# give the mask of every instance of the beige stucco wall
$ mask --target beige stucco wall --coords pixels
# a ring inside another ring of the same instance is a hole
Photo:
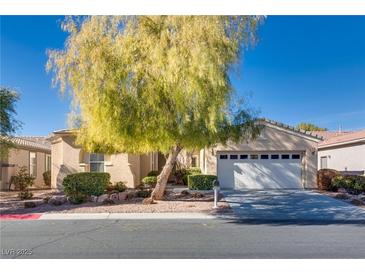
[[[89,154],[81,150],[81,147],[75,145],[75,137],[71,135],[66,135],[62,136],[56,136],[52,142],[52,187],[55,188],[61,189],[63,178],[68,174],[85,171],[89,171]],[[110,174],[112,183],[122,181],[126,183],[128,187],[136,187],[144,176],[150,171],[150,159],[149,155],[136,155],[121,153],[119,154],[105,155],[105,162],[104,166],[105,172]]]
[[[318,169],[320,169],[320,157],[327,156],[327,168],[334,169],[340,171],[346,171],[344,170],[353,171],[365,171],[365,143],[363,144],[358,144],[346,145],[329,148],[320,148],[318,152]]]
[[[33,188],[46,188],[48,187],[44,184],[43,175],[46,169],[45,159],[46,155],[52,155],[44,151],[32,149],[33,150],[29,150],[25,148],[18,148],[16,149],[10,149],[7,161],[7,163],[15,166],[11,167],[2,167],[2,171],[1,190],[7,190],[11,177],[16,174],[20,167],[25,166],[29,171],[29,157],[30,151],[36,153],[37,165],[37,173],[34,182]]]
[[[273,126],[271,127],[265,126],[260,135],[256,140],[245,143],[238,143],[228,142],[227,146],[220,145],[202,150],[200,156],[205,158],[200,160],[200,167],[205,174],[217,175],[217,152],[224,151],[237,151],[244,152],[255,151],[255,153],[266,152],[271,152],[275,151],[279,153],[288,151],[300,153],[302,154],[302,161],[303,165],[302,170],[302,183],[305,188],[317,188],[317,182],[316,177],[317,171],[317,141],[305,138],[297,133],[286,130]]]

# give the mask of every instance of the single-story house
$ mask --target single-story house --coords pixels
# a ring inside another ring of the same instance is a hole
[[[339,171],[357,174],[365,174],[365,130],[359,130],[361,131],[343,132],[338,133],[334,132],[329,136],[328,133],[323,133],[324,140],[318,144],[318,155],[319,159],[318,164],[318,169],[322,169],[326,168],[338,170]]]
[[[32,137],[25,136],[23,137],[12,137],[11,140],[14,143],[15,147],[10,149],[7,158],[0,163],[0,186],[1,190],[9,190],[10,181],[12,176],[16,174],[20,167],[25,166],[28,170],[30,175],[35,177],[33,188],[43,188],[48,187],[44,184],[43,173],[46,171],[51,170],[51,145],[47,138],[48,137]]]
[[[220,145],[203,149],[193,153],[183,151],[178,159],[188,165],[200,167],[203,173],[217,175],[223,189],[241,189],[286,188],[291,189],[316,188],[317,158],[317,145],[322,139],[316,135],[279,123],[269,120],[260,120],[263,127],[261,134],[256,140],[240,143],[229,142],[226,146]],[[86,152],[80,147],[75,144],[76,132],[71,130],[60,130],[54,132],[51,138],[52,150],[52,188],[61,188],[63,179],[67,174],[84,171],[105,172],[110,173],[112,182],[123,181],[130,187],[136,187],[148,172],[154,170],[162,170],[166,158],[160,153],[156,152],[140,155],[135,155],[123,153],[110,155]]]

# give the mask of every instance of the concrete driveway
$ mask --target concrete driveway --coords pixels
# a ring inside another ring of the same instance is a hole
[[[225,199],[233,210],[234,217],[243,221],[248,221],[256,223],[284,222],[289,223],[306,223],[310,224],[317,223],[352,223],[365,224],[365,209],[344,202],[313,191],[291,190],[263,190],[261,191],[222,191]]]

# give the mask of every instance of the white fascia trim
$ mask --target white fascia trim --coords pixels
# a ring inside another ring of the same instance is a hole
[[[340,142],[331,144],[323,145],[319,145],[318,149],[321,150],[319,149],[326,148],[335,147],[348,144],[353,144],[358,143],[365,142],[365,138],[360,138],[362,139],[358,139],[349,141]]]

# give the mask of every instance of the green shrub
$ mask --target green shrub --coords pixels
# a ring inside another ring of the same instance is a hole
[[[18,195],[19,199],[28,199],[32,197],[33,195],[30,191],[29,189],[34,183],[35,178],[29,174],[26,167],[22,166],[15,175],[12,176],[10,180],[10,187],[13,183],[16,189],[20,191]]]
[[[41,175],[43,175],[43,179],[46,186],[50,186],[51,184],[51,171],[46,171]]]
[[[331,182],[331,186],[333,190],[338,190],[339,188],[343,188],[347,190],[349,192],[355,194],[359,194],[363,192],[365,192],[365,177],[363,176],[349,175],[339,175],[334,177],[333,177]]]
[[[157,176],[146,176],[148,177],[144,177],[142,180],[142,183],[145,185],[150,185],[148,186],[154,187],[156,185],[157,181]]]
[[[214,175],[210,175],[197,174],[193,175],[189,175],[188,178],[188,185],[189,189],[194,190],[209,190],[213,189],[213,182],[218,178]]]
[[[80,203],[86,200],[87,197],[93,195],[98,196],[104,193],[110,183],[110,175],[107,173],[84,172],[80,173],[76,173],[68,175],[64,178],[63,183],[64,191],[66,195],[70,200],[71,202]]]
[[[124,182],[119,181],[121,182],[117,182],[113,185],[114,189],[118,191],[119,192],[124,192],[127,188],[126,183]]]
[[[73,195],[68,196],[70,202],[74,204],[79,204],[83,203],[87,201],[87,195],[86,195],[82,193],[79,192],[75,193],[71,194]]]
[[[201,174],[201,169],[198,167],[192,167],[187,169],[188,173],[192,174],[190,175],[197,174]]]
[[[336,189],[333,189],[332,186],[331,180],[336,176],[340,175],[341,174],[337,171],[332,169],[320,169],[317,173],[317,178],[318,188],[321,190],[332,191],[336,191]]]
[[[28,189],[27,191],[23,191],[19,192],[18,197],[22,200],[24,200],[29,199],[33,197],[33,193],[31,193]]]
[[[148,198],[150,196],[151,192],[152,191],[144,190],[138,190],[140,191],[136,192],[136,196],[142,198]]]
[[[173,174],[175,177],[176,183],[181,183],[185,185],[189,184],[188,183],[188,176],[191,175],[201,174],[201,169],[197,167],[188,168],[188,169],[180,167],[181,168],[176,168],[176,169]]]
[[[147,177],[152,176],[157,176],[161,173],[158,171],[154,170],[149,172],[148,171]]]
[[[197,167],[194,167],[186,169],[186,173],[184,174],[183,178],[182,178],[185,185],[189,184],[188,183],[188,176],[193,175],[197,175],[201,174],[201,169]]]

